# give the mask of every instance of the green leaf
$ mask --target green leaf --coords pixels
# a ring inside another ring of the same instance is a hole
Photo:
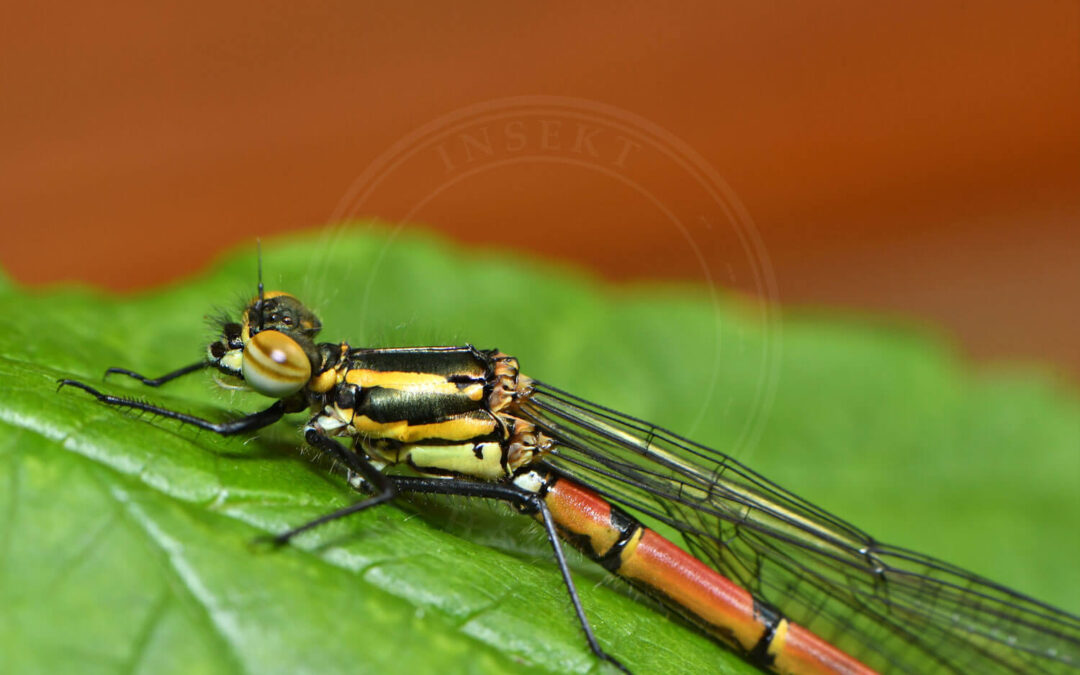
[[[507,508],[469,501],[425,500],[374,510],[304,535],[288,548],[268,552],[249,545],[256,536],[285,529],[357,499],[341,477],[303,452],[296,415],[252,438],[225,439],[169,421],[107,409],[75,389],[56,392],[56,379],[69,376],[97,382],[108,365],[156,375],[200,359],[211,332],[200,317],[218,308],[235,312],[255,292],[254,250],[243,250],[197,281],[123,299],[69,286],[38,293],[0,285],[0,306],[8,320],[0,339],[0,663],[0,672],[432,672],[606,672],[587,649],[539,529]],[[537,266],[512,257],[461,250],[426,237],[366,228],[276,242],[264,248],[267,287],[291,290],[321,313],[325,340],[348,340],[354,345],[475,344],[514,353],[528,374],[731,451],[769,476],[891,543],[921,549],[1075,611],[1080,605],[1074,561],[1080,557],[1080,401],[1049,378],[1029,370],[974,375],[960,366],[945,345],[909,328],[821,316],[786,317],[779,352],[776,331],[747,300],[672,285],[611,289],[570,271]],[[747,672],[748,666],[575,556],[573,561],[584,603],[603,646],[637,672]],[[216,419],[266,406],[266,398],[217,389],[203,373],[151,390],[117,377],[101,387]],[[759,430],[746,425],[770,396],[773,402]]]

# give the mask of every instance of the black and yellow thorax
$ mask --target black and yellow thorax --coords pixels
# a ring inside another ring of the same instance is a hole
[[[317,412],[310,424],[331,435],[353,437],[356,441],[355,449],[381,465],[405,464],[428,476],[467,476],[489,480],[501,479],[532,462],[546,450],[546,440],[534,432],[533,426],[512,414],[517,397],[528,395],[529,379],[519,376],[517,360],[494,350],[479,350],[471,346],[388,349],[352,349],[344,345],[319,345],[325,356],[324,369],[312,378],[308,389]]]

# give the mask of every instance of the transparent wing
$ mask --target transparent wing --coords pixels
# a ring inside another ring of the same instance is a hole
[[[553,466],[591,486],[611,501],[647,515],[680,532],[691,552],[795,621],[881,672],[1037,673],[1071,672],[1080,667],[1080,618],[961,569],[911,551],[879,543],[864,532],[791,493],[729,457],[663,429],[537,382],[534,395],[519,402],[520,412],[558,442],[548,459]]]

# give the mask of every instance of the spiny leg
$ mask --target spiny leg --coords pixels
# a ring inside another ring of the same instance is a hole
[[[218,423],[132,399],[105,394],[82,382],[69,379],[59,380],[58,390],[66,386],[71,386],[85,391],[107,405],[143,411],[171,419],[225,436],[256,430],[267,426],[281,419],[286,411],[285,401],[277,400],[269,408],[234,420]]]
[[[392,500],[398,493],[392,480],[377,469],[365,458],[348,450],[339,443],[315,428],[308,428],[305,433],[305,438],[309,444],[327,453],[344,464],[348,469],[362,476],[367,483],[375,490],[376,494],[366,499],[320,517],[272,537],[272,542],[277,545],[283,545],[299,534],[326,523],[351,515]]]
[[[158,387],[167,382],[180,377],[203,369],[209,366],[209,363],[205,361],[200,361],[165,374],[157,378],[149,378],[131,370],[115,367],[107,369],[102,379],[107,379],[110,374],[120,374],[128,376],[141,382],[142,384],[153,387]]]
[[[502,500],[518,506],[526,513],[540,513],[546,533],[572,604],[588,644],[594,655],[626,673],[630,671],[600,647],[586,615],[563,551],[554,520],[545,502],[536,494],[512,485],[402,476],[385,476],[355,453],[349,453],[340,444],[310,429],[307,438],[314,446],[313,435],[322,439],[317,447],[326,448],[337,458],[339,452],[352,457],[352,461],[342,458],[350,469],[363,474],[369,482],[381,491],[376,496],[327,514],[276,537],[275,541],[282,543],[299,533],[325,523],[357,513],[406,493],[425,494],[441,494]],[[383,484],[371,480],[368,476],[369,470],[378,475]],[[336,451],[328,449],[329,444],[336,446]]]
[[[540,513],[548,540],[551,546],[571,602],[590,648],[595,656],[610,663],[625,673],[630,672],[624,665],[601,648],[586,615],[564,553],[554,520],[547,505],[539,495],[512,485],[454,481],[405,477],[391,477],[397,490],[402,493],[420,493],[457,495],[503,500],[520,507],[526,513]]]

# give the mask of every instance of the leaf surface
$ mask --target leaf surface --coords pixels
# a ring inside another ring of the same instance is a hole
[[[507,508],[470,501],[428,500],[381,508],[317,530],[272,553],[249,545],[256,536],[280,531],[357,499],[341,477],[302,451],[299,414],[251,438],[222,438],[165,420],[107,409],[75,389],[56,393],[56,379],[70,376],[97,383],[108,365],[157,375],[199,359],[213,333],[200,318],[219,309],[235,313],[254,292],[254,255],[248,250],[220,262],[205,276],[168,288],[122,299],[71,286],[39,292],[0,286],[0,307],[9,319],[0,345],[0,604],[0,671],[7,672],[555,672],[607,671],[588,652],[539,529]],[[782,337],[743,299],[668,284],[611,289],[571,271],[531,265],[513,257],[459,250],[429,238],[368,228],[276,242],[264,248],[267,287],[292,291],[320,312],[326,340],[370,346],[470,343],[515,354],[528,374],[614,407],[647,418],[725,450],[888,542],[921,549],[1074,611],[1080,608],[1080,587],[1073,562],[1080,557],[1080,404],[1074,394],[1034,370],[975,375],[961,367],[946,345],[908,327],[811,314],[784,320]],[[638,672],[747,672],[748,666],[648,604],[577,556],[573,559],[582,598],[603,646]],[[216,419],[257,409],[268,401],[252,394],[221,391],[202,373],[153,390],[115,377],[101,388]],[[767,411],[754,443],[745,443],[746,420]]]

